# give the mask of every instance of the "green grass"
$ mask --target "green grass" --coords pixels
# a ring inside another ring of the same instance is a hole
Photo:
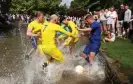
[[[105,43],[102,42],[102,44],[101,48],[105,50],[105,52],[107,55],[108,56],[114,59],[115,60],[119,61],[121,65],[121,68],[129,68],[133,69],[133,43],[129,42],[131,41],[129,40],[126,39],[126,40],[118,38],[117,38],[115,42],[107,43],[109,42]]]

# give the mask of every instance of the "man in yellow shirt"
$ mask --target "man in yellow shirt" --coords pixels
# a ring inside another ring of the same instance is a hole
[[[29,58],[29,56],[33,51],[37,49],[38,41],[38,39],[40,35],[41,30],[43,27],[44,20],[44,16],[43,12],[39,12],[41,11],[37,12],[36,17],[36,19],[30,23],[29,24],[27,30],[27,36],[31,36],[30,37],[32,43],[32,47],[33,47],[30,51],[26,56],[26,58]]]
[[[42,36],[42,44],[41,44],[38,46],[39,50],[42,54],[44,53],[46,55],[51,56],[51,60],[50,58],[49,62],[55,61],[53,60],[60,62],[58,63],[62,63],[64,60],[64,58],[62,53],[56,46],[56,42],[55,44],[56,37],[55,39],[56,35],[56,31],[57,33],[58,31],[65,34],[69,36],[75,37],[77,36],[75,36],[69,32],[65,31],[62,27],[61,29],[61,26],[57,25],[58,21],[58,16],[54,14],[55,15],[51,15],[50,20],[50,21],[47,26],[44,27],[41,32]],[[43,67],[47,66],[48,62],[46,63],[44,63]]]
[[[78,34],[78,29],[76,24],[72,21],[70,21],[66,18],[68,17],[62,17],[62,23],[63,23],[68,27],[70,28],[70,31],[73,35],[78,36],[79,32]],[[73,49],[71,49],[75,46],[73,45],[77,43],[79,39],[77,38],[68,37],[63,44],[62,47],[67,46],[69,46],[70,50],[70,53],[73,53]]]

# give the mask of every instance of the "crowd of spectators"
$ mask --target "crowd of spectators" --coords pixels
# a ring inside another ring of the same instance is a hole
[[[132,17],[131,12],[132,14],[131,10],[130,10],[128,5],[125,5],[121,4],[120,7],[120,9],[116,9],[113,7],[112,7],[108,9],[103,9],[99,11],[94,12],[94,17],[99,23],[100,21],[102,33],[107,34],[107,37],[103,40],[106,41],[115,41],[115,37],[117,36],[118,37],[122,37],[127,38],[129,37],[129,33],[132,28]]]
[[[29,23],[31,19],[31,15],[23,14],[0,14],[0,17],[4,20],[0,22],[4,22],[5,21],[9,23],[10,22],[20,21],[24,22]]]
[[[130,10],[128,5],[125,5],[121,4],[120,7],[120,9],[116,9],[113,7],[112,7],[108,9],[102,9],[99,11],[90,12],[90,14],[94,15],[95,20],[99,22],[101,25],[101,29],[102,33],[107,34],[107,37],[103,40],[106,41],[115,41],[116,36],[121,37],[128,38],[129,36],[129,32],[132,28],[132,17],[131,12],[132,14],[131,10]],[[2,15],[1,13],[0,17],[1,16],[7,20],[8,21],[12,22],[16,21],[20,21],[23,22],[28,23],[33,19],[35,18],[30,15],[24,14],[6,14]],[[81,17],[67,16],[68,18],[69,19],[76,23],[77,24],[79,28],[84,28],[88,26],[84,23],[83,18],[85,16]],[[47,16],[49,15],[45,16],[45,19],[49,20],[49,16]]]
[[[91,12],[88,14],[92,14],[94,16],[95,20],[99,22],[101,25],[101,29],[102,33],[107,35],[108,36],[104,38],[106,39],[103,39],[104,42],[109,41],[107,42],[111,42],[115,41],[116,37],[125,38],[129,38],[129,34],[132,29],[133,31],[132,25],[133,21],[132,23],[132,12],[129,7],[128,5],[121,4],[119,9],[116,9],[113,7],[106,9],[102,9],[99,11],[94,11],[93,13]],[[83,18],[84,17],[74,17],[68,16],[69,19],[73,21],[77,24],[79,28],[85,28],[88,26],[84,23]]]

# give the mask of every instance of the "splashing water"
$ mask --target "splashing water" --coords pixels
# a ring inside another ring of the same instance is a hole
[[[34,54],[32,54],[32,59],[29,63],[26,68],[26,75],[27,81],[26,79],[26,84],[54,84],[58,83],[60,84],[60,81],[65,80],[63,76],[64,76],[65,73],[69,80],[69,75],[75,75],[75,77],[81,76],[82,77],[86,77],[86,80],[89,81],[93,82],[96,81],[99,82],[100,81],[103,81],[105,79],[105,75],[104,71],[105,67],[104,68],[103,62],[102,64],[99,60],[101,57],[97,55],[94,63],[93,66],[89,67],[89,66],[83,58],[79,57],[80,52],[81,54],[81,49],[85,48],[83,47],[85,46],[81,46],[78,50],[75,51],[77,52],[73,54],[76,55],[72,57],[69,53],[68,55],[68,50],[64,49],[63,52],[66,60],[64,64],[59,64],[55,62],[50,64],[48,67],[43,70],[42,67],[42,65],[45,58],[46,61],[46,58],[42,57],[37,57],[34,52]],[[74,70],[77,65],[81,65],[83,66],[85,70],[83,74],[80,75],[74,72]],[[75,79],[77,78],[75,78],[71,79],[71,76],[70,78],[71,82]],[[62,84],[66,84],[64,82],[66,81],[63,81]],[[71,84],[75,84],[77,83],[73,83]],[[98,81],[97,81],[98,79],[99,81]]]
[[[97,55],[95,61],[95,63],[90,67],[84,59],[79,56],[84,48],[80,43],[77,44],[75,49],[75,53],[72,55],[69,54],[69,50],[67,48],[61,49],[60,49],[63,53],[65,58],[65,62],[62,64],[56,63],[58,62],[51,63],[48,67],[43,70],[42,67],[43,62],[47,60],[46,56],[39,56],[35,53],[32,53],[29,60],[25,60],[24,55],[25,57],[25,55],[31,47],[30,46],[25,39],[25,33],[24,28],[22,25],[22,24],[17,25],[19,26],[20,35],[18,43],[20,43],[20,45],[16,45],[14,42],[14,45],[9,49],[19,48],[23,48],[19,50],[15,49],[15,52],[11,52],[16,54],[11,55],[15,59],[10,59],[14,61],[11,68],[12,70],[8,69],[8,63],[4,64],[6,63],[3,61],[5,58],[7,56],[3,56],[4,59],[2,61],[1,59],[3,65],[1,67],[6,68],[4,69],[3,68],[3,72],[5,74],[4,71],[5,69],[8,73],[6,74],[8,75],[3,75],[4,76],[0,77],[0,84],[104,84],[99,82],[104,81],[105,77],[105,73],[104,71],[105,69],[104,60],[101,56]],[[82,73],[84,74],[77,74],[74,70],[77,65],[81,65],[84,69],[85,71]],[[21,52],[21,54],[17,53],[20,52]],[[22,47],[19,47],[17,46],[21,46]],[[12,41],[13,40],[9,41],[12,42]],[[12,47],[15,46],[16,46],[16,47]],[[18,68],[19,65],[19,70]],[[10,55],[10,53],[8,54]],[[14,56],[15,55],[17,56]]]
[[[90,67],[84,59],[79,56],[82,52],[80,51],[84,49],[84,46],[81,46],[80,42],[79,45],[78,43],[75,49],[75,52],[72,57],[69,53],[69,50],[65,48],[60,50],[63,52],[65,58],[65,62],[62,64],[60,64],[56,62],[49,64],[49,66],[43,70],[42,67],[43,62],[47,60],[46,56],[39,56],[35,53],[32,53],[31,58],[30,60],[23,60],[24,65],[24,69],[22,69],[24,77],[24,79],[22,79],[23,76],[22,76],[15,78],[15,75],[11,76],[12,79],[5,78],[8,80],[1,80],[3,81],[3,84],[8,84],[7,82],[9,82],[11,84],[16,84],[14,83],[21,84],[68,84],[88,84],[90,81],[91,83],[100,84],[99,81],[104,81],[105,77],[105,71],[104,73],[105,67],[104,63],[103,59],[104,60],[101,56],[97,55],[95,60],[94,64]],[[23,30],[20,23],[19,26],[19,28],[21,40],[21,42],[23,46],[23,59],[29,47],[25,42],[25,36],[22,30]],[[76,73],[75,72],[74,70],[77,65],[81,65],[85,70],[82,75],[81,73],[80,75]],[[4,82],[6,81],[6,83]],[[86,83],[85,82],[86,80]],[[96,80],[96,83],[95,82]]]

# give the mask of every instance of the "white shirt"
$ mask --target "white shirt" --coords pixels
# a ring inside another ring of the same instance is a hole
[[[115,18],[116,20],[117,15],[116,11],[110,12],[112,11],[109,11],[106,16],[107,16],[107,24],[114,24],[115,22]]]
[[[100,20],[103,20],[101,21],[106,20],[107,20],[105,16],[105,13],[100,13]]]
[[[115,41],[115,34],[113,33],[111,33],[111,40],[114,41]]]
[[[129,9],[128,8],[125,12],[124,18],[124,22],[129,22],[131,19],[131,10]]]

